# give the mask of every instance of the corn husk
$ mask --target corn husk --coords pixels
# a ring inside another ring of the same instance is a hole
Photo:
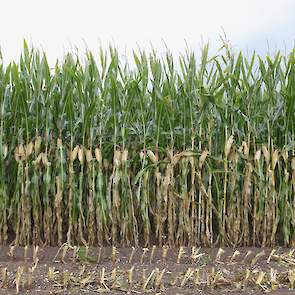
[[[139,156],[140,156],[140,160],[143,160],[145,155],[143,151],[140,151]]]
[[[227,158],[230,152],[232,145],[234,141],[234,137],[232,134],[228,139],[225,145],[224,149],[225,157]]]
[[[254,161],[259,162],[259,161],[261,157],[261,150],[257,150],[254,156]]]
[[[21,158],[24,159],[25,157],[25,149],[23,145],[21,143],[18,147],[18,151]]]
[[[84,160],[84,156],[83,147],[79,147],[78,152],[78,159],[81,165],[82,163],[83,165]]]
[[[42,140],[40,136],[37,136],[34,143],[34,148],[35,154],[38,154],[40,151],[41,144]]]
[[[154,163],[157,163],[158,160],[154,153],[150,150],[149,151],[148,149],[147,154],[149,158],[152,162],[152,163],[156,164]]]
[[[128,150],[126,149],[124,149],[121,156],[122,163],[125,163],[127,161],[128,157]]]
[[[75,146],[71,154],[71,161],[75,161],[77,159],[79,148],[80,148],[78,144],[77,146]]]
[[[121,152],[120,150],[116,150],[114,153],[114,159],[113,157],[114,165],[116,166],[120,165],[121,159]]]
[[[95,155],[97,162],[101,163],[102,161],[102,154],[101,149],[97,148],[95,150]]]
[[[7,157],[8,153],[8,148],[7,144],[4,144],[2,148],[3,148],[2,152],[3,150],[3,158],[5,159]]]
[[[25,147],[25,154],[27,158],[32,154],[33,150],[34,147],[33,142],[28,143]]]
[[[288,161],[288,150],[287,149],[283,149],[281,153],[281,154],[283,158],[285,163],[289,162]]]
[[[249,148],[246,142],[244,141],[243,140],[241,148],[243,153],[244,154],[247,159],[249,155]]]
[[[199,161],[199,169],[200,169],[202,168],[205,161],[209,153],[209,152],[207,149],[203,151],[200,156]]]
[[[16,161],[24,160],[25,158],[25,150],[23,145],[21,144],[17,146],[15,150],[15,157]]]
[[[89,164],[93,159],[92,154],[92,150],[91,149],[87,149],[86,152],[86,160]]]
[[[268,164],[270,160],[270,154],[266,146],[267,145],[263,145],[262,147],[262,151],[266,162]]]
[[[275,150],[272,155],[272,170],[275,170],[275,168],[278,162],[279,158],[279,151],[277,150]]]
[[[14,157],[17,163],[18,162],[20,161],[20,158],[17,147],[15,150]]]

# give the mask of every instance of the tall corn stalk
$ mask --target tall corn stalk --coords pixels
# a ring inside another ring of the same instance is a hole
[[[278,53],[273,56],[260,57],[254,53],[248,59],[241,53],[235,54],[226,41],[214,57],[209,55],[209,45],[205,45],[200,59],[188,50],[177,61],[170,52],[160,57],[154,50],[150,54],[144,51],[134,52],[132,64],[123,63],[117,50],[112,47],[105,51],[101,49],[98,56],[86,51],[85,59],[69,53],[51,69],[44,55],[25,44],[20,60],[6,66],[0,61],[0,245],[12,240],[16,244],[67,244],[101,245],[107,244],[122,245],[188,245],[213,246],[217,243],[232,246],[273,246],[278,243],[290,246],[295,244],[295,163],[295,107],[295,79],[294,50],[287,56]]]

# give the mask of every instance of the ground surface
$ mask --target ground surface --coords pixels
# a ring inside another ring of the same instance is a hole
[[[183,248],[183,253],[178,260],[179,249],[167,249],[167,256],[162,248],[155,248],[152,256],[152,248],[145,250],[141,248],[133,250],[133,258],[131,248],[91,248],[87,251],[85,247],[73,249],[65,246],[61,248],[39,248],[33,259],[33,249],[29,248],[25,260],[25,249],[21,247],[12,248],[6,247],[0,247],[0,294],[16,294],[19,285],[19,294],[107,294],[205,294],[236,294],[263,294],[268,293],[280,295],[287,294],[295,294],[295,290],[292,289],[292,282],[295,278],[295,253],[290,249],[262,249],[250,248],[228,249]]]

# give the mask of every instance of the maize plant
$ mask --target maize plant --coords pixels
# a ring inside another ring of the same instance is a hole
[[[83,58],[69,53],[51,69],[45,56],[25,43],[19,62],[4,63],[0,54],[0,244],[23,245],[29,244],[102,246],[108,244],[115,246],[207,246],[273,246],[277,244],[295,247],[295,49],[288,54],[277,53],[273,56],[260,57],[255,52],[249,57],[234,52],[227,43],[213,56],[209,57],[209,45],[204,46],[200,59],[189,50],[177,59],[169,52],[161,57],[155,52],[138,51],[133,53],[132,65],[120,60],[118,51],[112,47],[107,50],[101,49],[97,57],[88,51]]]

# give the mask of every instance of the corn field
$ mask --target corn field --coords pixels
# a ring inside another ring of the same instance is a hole
[[[209,45],[204,46],[200,59],[188,50],[177,59],[170,53],[160,56],[154,51],[147,53],[141,50],[133,53],[132,65],[121,61],[118,51],[112,47],[107,50],[101,49],[97,57],[88,50],[82,58],[70,52],[51,69],[45,54],[25,44],[19,61],[5,65],[0,56],[0,244],[25,245],[85,245],[148,246],[153,244],[175,246],[272,246],[276,245],[295,246],[295,49],[288,54],[277,53],[272,57],[261,57],[254,53],[249,56],[234,52],[225,43],[215,56],[209,56]]]

